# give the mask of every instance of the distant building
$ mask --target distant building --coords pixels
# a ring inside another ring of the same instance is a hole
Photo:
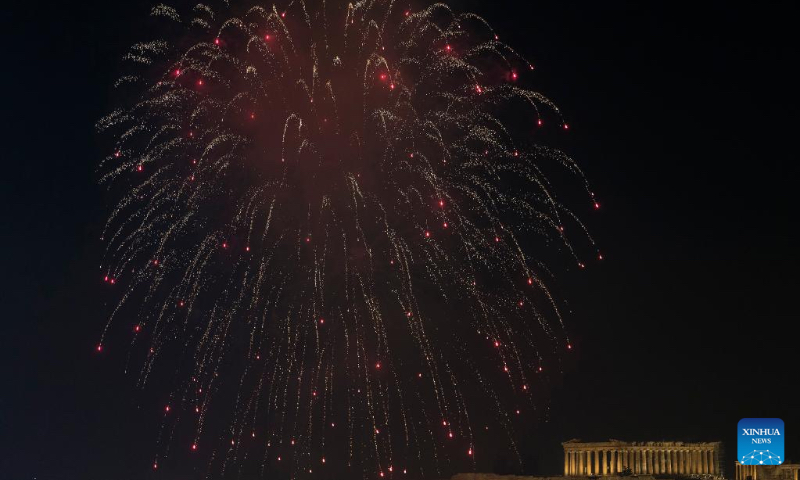
[[[616,476],[623,472],[625,468],[630,468],[632,474],[653,475],[684,475],[703,474],[717,476],[722,476],[722,466],[720,460],[721,442],[688,443],[682,442],[625,442],[614,440],[603,442],[586,443],[573,439],[562,444],[564,449],[564,476]],[[796,476],[786,480],[800,480]],[[757,480],[754,476],[751,480]]]
[[[735,464],[735,480],[799,480],[800,464],[794,464],[786,463],[779,465],[743,465],[737,461]]]

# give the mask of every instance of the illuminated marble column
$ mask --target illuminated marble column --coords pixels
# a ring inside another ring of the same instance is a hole
[[[617,473],[621,473],[623,469],[623,463],[624,451],[622,450],[617,450],[616,455],[617,462],[616,467],[616,471]]]
[[[587,450],[586,453],[586,475],[592,475],[592,450]]]
[[[582,469],[580,473],[582,475],[586,475],[590,474],[591,466],[591,461],[590,453],[587,449],[581,452],[582,462]]]
[[[665,473],[669,474],[670,472],[671,474],[671,454],[669,449],[665,450]]]
[[[579,452],[577,451],[573,451],[572,454],[572,474],[574,475],[578,475],[579,473]]]
[[[692,473],[691,468],[691,451],[689,450],[685,450],[684,453],[684,471],[687,475]]]
[[[600,458],[599,460],[600,454],[599,456],[600,451],[596,449],[593,453],[594,459],[594,474],[600,474]]]
[[[617,451],[612,449],[609,453],[610,458],[609,459],[610,474],[612,474],[612,475],[617,473],[616,465],[617,459]]]
[[[659,474],[663,474],[666,473],[665,468],[666,462],[665,453],[667,453],[663,450],[659,450]]]
[[[705,474],[709,474],[708,463],[708,452],[707,450],[703,450],[700,452],[701,456],[701,473]]]
[[[574,476],[577,472],[576,459],[576,454],[573,450],[570,453],[570,474]]]
[[[602,450],[601,455],[601,465],[602,463],[601,472],[599,472],[603,475],[608,475],[609,471],[608,470],[608,465],[607,461],[606,450]]]

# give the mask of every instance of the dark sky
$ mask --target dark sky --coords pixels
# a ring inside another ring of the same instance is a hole
[[[574,437],[585,439],[725,441],[729,472],[735,452],[736,422],[743,417],[781,417],[787,424],[787,457],[800,459],[800,398],[791,388],[797,385],[798,255],[794,225],[798,203],[796,32],[791,2],[684,2],[464,1],[461,6],[482,13],[507,41],[537,63],[537,86],[559,104],[573,128],[567,150],[584,166],[603,207],[591,226],[608,260],[599,268],[563,278],[563,290],[576,311],[569,321],[576,347],[566,373],[553,393],[551,421],[523,435],[527,473],[557,473],[562,464],[559,442]],[[137,408],[141,395],[115,362],[98,361],[92,350],[108,313],[98,271],[101,246],[98,237],[106,212],[94,169],[100,154],[93,124],[109,107],[108,94],[120,54],[136,37],[137,20],[147,15],[147,3],[84,1],[48,5],[20,2],[3,11],[2,142],[0,319],[0,479],[118,479],[148,478],[155,429]]]

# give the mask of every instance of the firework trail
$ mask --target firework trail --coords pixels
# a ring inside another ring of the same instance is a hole
[[[567,130],[556,106],[540,94],[520,85],[534,67],[501,41],[484,20],[437,3],[419,11],[389,0],[351,3],[323,1],[243,8],[215,2],[179,9],[162,5],[152,8],[153,28],[170,38],[133,45],[123,61],[127,70],[116,85],[127,102],[97,124],[116,144],[99,168],[101,180],[118,199],[102,236],[108,247],[102,271],[107,283],[123,290],[96,349],[102,351],[111,327],[134,317],[132,357],[145,357],[138,381],[143,385],[166,371],[168,391],[153,469],[178,451],[207,456],[213,476],[239,475],[247,465],[297,478],[335,468],[370,478],[397,475],[435,475],[452,462],[473,463],[480,452],[478,432],[495,425],[508,434],[512,450],[515,417],[536,408],[548,365],[557,372],[559,354],[570,348],[558,301],[547,288],[553,276],[540,255],[552,251],[584,268],[564,229],[576,230],[587,248],[594,245],[578,218],[557,199],[550,169],[571,174],[584,189],[583,174],[567,155],[539,143],[547,130]]]

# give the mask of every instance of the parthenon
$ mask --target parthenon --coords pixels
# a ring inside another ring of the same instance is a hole
[[[700,474],[721,475],[720,454],[721,442],[688,443],[680,442],[624,442],[616,440],[610,440],[606,442],[585,443],[575,439],[563,443],[564,451],[564,476],[578,476],[593,475],[602,476],[617,475],[627,468],[634,474],[666,474],[679,475]]]

